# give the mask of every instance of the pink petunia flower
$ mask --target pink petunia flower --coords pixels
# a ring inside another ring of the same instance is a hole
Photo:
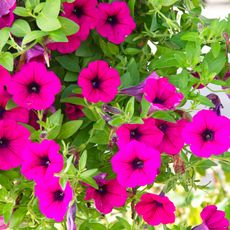
[[[11,80],[11,77],[9,73],[5,68],[0,65],[0,91],[1,93],[5,92],[5,93],[8,97],[9,95],[7,91],[8,86]]]
[[[64,162],[63,157],[59,152],[60,147],[58,144],[51,140],[45,140],[40,143],[32,143],[27,146],[23,153],[23,161],[21,171],[22,173],[27,179],[32,180],[32,179],[38,182],[51,178],[55,173],[59,173],[62,169],[64,165]]]
[[[95,203],[95,205],[98,211],[104,214],[107,214],[111,212],[113,208],[117,208],[122,207],[125,203],[127,199],[128,195],[127,197],[126,189],[120,185],[116,179],[112,179],[108,180],[105,179],[107,175],[106,173],[102,173],[94,177],[94,179],[98,185],[98,189],[96,189],[88,185],[87,186],[86,195],[84,199],[87,200],[93,199]]]
[[[81,40],[86,40],[89,34],[90,30],[95,28],[96,24],[96,20],[97,10],[96,5],[97,7],[97,0],[76,0],[72,3],[65,3],[63,4],[64,10],[63,16],[68,18],[77,23],[80,27],[79,32],[78,30],[77,34]]]
[[[81,44],[81,41],[78,35],[76,34],[68,36],[67,35],[68,42],[54,42],[50,43],[47,45],[48,49],[52,50],[56,50],[61,53],[64,54],[72,53],[73,52],[79,48]]]
[[[133,140],[137,141],[142,142],[151,147],[155,147],[155,146],[159,145],[162,140],[163,136],[163,133],[156,127],[155,120],[152,118],[147,118],[149,119],[144,119],[144,124],[125,124],[121,126],[117,129],[116,133],[118,137],[118,141],[117,143],[119,147],[120,148],[121,148]]]
[[[29,120],[29,111],[27,109],[20,107],[13,108],[8,110],[6,110],[6,106],[9,100],[9,98],[4,92],[3,95],[0,91],[0,120],[5,119],[3,120],[7,119],[14,120],[18,122],[27,123]]]
[[[178,154],[183,147],[184,145],[184,141],[182,133],[183,129],[184,128],[186,124],[186,120],[182,119],[180,120],[179,120],[175,123],[168,122],[163,120],[156,120],[156,125],[161,132],[163,136],[162,140],[158,146],[155,148],[157,149],[162,153],[164,152],[168,154],[173,155]]]
[[[220,210],[217,210],[217,207],[214,205],[208,205],[202,210],[201,214],[200,214],[203,221],[204,222],[200,225],[193,228],[193,230],[225,230],[229,229],[230,224],[225,215],[225,212]]]
[[[16,6],[16,0],[9,0],[5,1],[0,1],[0,29],[1,29],[5,27],[10,27],[12,24],[14,20],[14,16],[13,12]]]
[[[102,36],[106,38],[111,42],[117,44],[119,44],[125,41],[126,37],[132,33],[132,32],[136,27],[136,25],[132,17],[131,17],[129,8],[126,2],[123,2],[115,1],[111,3],[100,3],[98,7],[99,10],[98,15],[98,19],[96,27],[97,32]]]
[[[141,200],[137,203],[135,207],[137,214],[143,217],[144,221],[148,223],[150,225],[155,226],[161,224],[171,224],[175,222],[175,216],[174,211],[175,213],[175,208],[174,203],[170,201],[168,197],[164,195],[159,195],[148,193],[146,193],[141,196]]]
[[[221,154],[229,149],[230,145],[230,121],[227,117],[223,116],[219,116],[214,112],[210,110],[202,110],[197,113],[193,118],[192,122],[187,124],[183,130],[183,134],[185,142],[190,145],[192,153],[199,157],[203,157],[207,158],[211,156],[212,154],[217,155]]]
[[[0,216],[0,230],[6,230],[10,228],[8,228],[9,226],[4,223],[4,219],[3,216]]]
[[[176,87],[169,82],[168,79],[163,77],[164,78],[151,78],[147,79],[144,88],[144,96],[146,100],[152,103],[152,110],[168,110],[173,109],[180,104],[180,103],[183,98],[183,94],[176,91]]]
[[[157,172],[160,166],[161,161],[159,152],[153,148],[149,147],[142,143],[138,142],[134,140],[125,146],[118,152],[113,156],[111,161],[113,170],[117,175],[117,179],[119,183],[123,186],[127,187],[131,187],[142,186],[153,183],[157,174]]]
[[[20,166],[22,162],[22,153],[23,151],[26,147],[29,142],[28,139],[30,135],[29,131],[24,127],[23,126],[18,124],[13,120],[1,120],[0,123],[0,170],[8,170]]]
[[[73,192],[69,182],[67,182],[65,189],[62,189],[59,183],[59,178],[55,177],[52,177],[47,180],[42,182],[44,183],[40,183],[36,184],[35,189],[35,194],[38,199],[39,206],[40,210],[44,216],[45,215],[48,218],[54,219],[55,221],[59,222],[63,221],[67,212],[70,201],[73,199]]]
[[[83,106],[79,105],[69,104],[71,103],[65,103],[65,113],[68,119],[71,120],[77,120],[85,116],[85,115],[82,110],[83,110]],[[77,94],[75,95],[70,95],[70,97],[76,97],[81,98],[83,97],[82,94]]]
[[[62,15],[64,17],[68,18],[73,21],[77,23],[80,27],[77,33],[69,36],[67,36],[68,40],[68,42],[59,42],[49,43],[47,47],[51,50],[56,50],[61,53],[65,54],[67,53],[71,53],[78,49],[80,47],[81,41],[85,41],[87,38],[91,29],[95,29],[97,19],[96,21],[97,10],[96,6],[97,4],[97,0],[76,0],[72,3],[64,3],[63,5],[64,11]]]
[[[112,101],[115,97],[118,92],[118,88],[120,84],[120,77],[118,72],[116,69],[109,67],[108,63],[104,61],[100,60],[97,60],[89,63],[88,67],[83,69],[80,73],[78,79],[78,84],[82,89],[82,93],[85,98],[89,101],[95,103],[101,101],[106,103]]]
[[[55,95],[59,93],[61,89],[61,83],[58,77],[52,72],[47,70],[43,63],[34,62],[30,62],[23,66],[20,72],[16,73],[12,79],[10,83],[9,92],[12,94],[14,102],[20,106],[29,109],[42,110],[47,108],[51,106],[55,99]]]

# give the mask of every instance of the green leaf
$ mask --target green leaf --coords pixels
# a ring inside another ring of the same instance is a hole
[[[140,114],[141,118],[146,118],[148,114],[149,109],[151,105],[144,97],[142,97],[141,104],[141,116]]]
[[[206,97],[202,95],[197,95],[197,99],[201,104],[211,107],[215,107],[213,103]]]
[[[14,36],[19,37],[23,37],[30,32],[31,32],[30,26],[27,21],[21,19],[17,19],[19,20],[16,20],[13,24],[11,28],[11,32]]]
[[[86,171],[85,170],[82,174],[81,172],[81,178],[93,177],[93,176],[97,175],[98,169],[91,169]]]
[[[47,35],[47,33],[42,31],[36,30],[30,32],[23,38],[22,43],[22,45],[25,45],[33,41],[34,40],[38,39]]]
[[[76,105],[79,105],[86,106],[86,104],[83,98],[77,97],[69,97],[61,99],[61,103],[68,103]]]
[[[1,65],[7,69],[7,70],[12,71],[13,69],[13,59],[14,61],[13,56],[10,52],[1,52],[0,55],[0,65]]]
[[[215,58],[212,52],[209,52],[204,58],[203,63],[207,63],[208,65],[208,69],[209,73],[213,73],[217,74],[221,72],[221,71],[224,67],[227,61],[225,52],[221,51],[223,52],[220,52],[218,56],[216,57]]]
[[[87,151],[85,150],[82,154],[79,161],[79,170],[81,171],[85,169],[87,161]]]
[[[172,115],[168,112],[164,111],[156,111],[153,115],[154,118],[164,120],[170,122],[176,123],[176,121]]]
[[[78,32],[79,28],[79,25],[77,24],[73,21],[65,17],[63,17],[59,16],[58,18],[61,24],[61,28],[63,32],[64,32],[66,36],[72,35]]]
[[[69,71],[74,72],[79,72],[80,70],[79,61],[78,57],[74,56],[76,55],[71,54],[69,55],[64,55],[55,57],[56,61],[64,68]]]
[[[125,116],[128,118],[132,118],[132,117],[134,113],[134,109],[135,97],[131,97],[127,104],[125,108]]]
[[[198,32],[188,32],[184,33],[181,37],[182,40],[191,41],[196,42],[200,40]]]
[[[8,223],[11,217],[13,211],[14,205],[13,203],[8,203],[4,205],[3,212],[4,222],[7,223]]]
[[[77,82],[77,74],[73,72],[68,71],[65,76],[64,79],[65,82]]]
[[[120,117],[116,117],[114,118],[110,121],[109,122],[110,125],[113,126],[117,127],[120,126],[125,123],[124,118]]]
[[[60,132],[57,138],[60,139],[66,139],[70,137],[75,133],[76,133],[78,129],[79,129],[82,124],[82,120],[75,120],[77,121],[73,120],[75,121],[70,121],[65,123],[65,124],[62,125]]]
[[[106,130],[94,130],[93,136],[91,137],[89,141],[92,143],[94,143],[100,145],[107,145],[109,142],[109,134],[108,130],[104,129]]]
[[[48,132],[47,138],[49,139],[53,139],[57,137],[60,131],[62,126],[61,127],[63,119],[63,114],[61,113],[61,109],[58,110],[48,118],[47,117],[49,125],[52,127]]]
[[[23,221],[24,217],[25,217],[28,210],[26,210],[28,209],[24,207],[20,207],[16,209],[13,214],[10,220],[10,228],[14,228],[19,226]],[[17,229],[19,229],[18,227]]]
[[[211,51],[214,57],[217,58],[220,52],[221,48],[220,43],[218,42],[213,42],[215,43],[211,43]]]
[[[22,17],[30,17],[31,16],[31,12],[27,9],[26,8],[17,6],[14,11],[14,15],[15,14]]]
[[[60,28],[61,28],[61,24],[57,18],[60,10],[60,0],[47,0],[43,9],[36,19],[36,22],[39,28],[42,30],[47,32],[56,30]]]
[[[17,107],[19,106],[15,103],[14,102],[12,99],[9,99],[5,107],[6,110],[10,110]]]
[[[10,28],[4,27],[6,28],[1,29],[0,32],[0,53],[3,47],[4,47],[7,42],[9,38]]]
[[[57,42],[68,42],[68,39],[63,31],[59,29],[60,30],[56,30],[49,33],[49,37],[52,41]]]
[[[82,177],[81,180],[82,181],[96,189],[98,189],[98,186],[94,179],[90,177]]]

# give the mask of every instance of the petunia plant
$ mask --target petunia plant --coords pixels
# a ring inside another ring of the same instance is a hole
[[[108,0],[0,0],[0,229],[134,230],[146,229],[181,230],[228,230],[230,221],[230,170],[230,117],[223,109],[221,94],[230,96],[230,71],[229,67],[230,23],[229,16],[222,20],[205,18],[201,13],[206,4],[200,0]]]

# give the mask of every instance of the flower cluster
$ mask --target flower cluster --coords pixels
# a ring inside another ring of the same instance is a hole
[[[220,84],[224,92],[229,93],[229,76],[228,63],[224,63],[230,43],[229,37],[225,34],[226,45],[221,43],[222,34],[214,38],[207,28],[196,33],[197,25],[189,19],[185,26],[190,30],[187,35],[182,29],[188,12],[198,13],[197,1],[158,1],[157,6],[154,1],[136,1],[57,0],[28,1],[0,0],[0,29],[4,27],[0,39],[0,228],[20,229],[26,226],[38,229],[50,229],[62,227],[69,230],[79,229],[105,229],[131,229],[130,221],[135,229],[157,228],[156,226],[177,223],[176,219],[181,217],[183,206],[178,207],[175,193],[183,187],[186,194],[186,206],[194,196],[193,191],[199,189],[207,189],[209,185],[199,185],[201,176],[205,175],[207,169],[220,163],[214,179],[225,172],[229,176],[230,119],[222,113],[223,106],[220,98],[213,92],[204,97],[199,90],[206,87],[211,82]],[[229,229],[229,213],[220,210],[207,199],[202,202],[201,222],[187,228],[195,230],[222,230]],[[201,49],[200,43],[210,45],[206,40],[212,41],[211,51],[207,56],[203,56],[197,46]],[[217,200],[222,200],[223,205],[228,204],[227,189],[223,189]],[[154,58],[148,47],[152,40],[158,47]],[[178,18],[176,7],[184,14],[179,25],[173,18]],[[123,214],[117,216],[118,222],[113,220],[113,216],[117,211]],[[6,62],[11,56],[13,61],[10,67]],[[174,36],[173,31],[182,31]],[[177,2],[174,9],[171,2]],[[176,230],[182,227],[174,225]]]
[[[78,32],[75,34],[68,36],[68,42],[55,43],[51,42],[47,47],[51,50],[56,50],[62,53],[70,53],[74,51],[80,47],[81,42],[86,40],[89,36],[90,30],[95,29],[103,37],[107,38],[111,42],[117,44],[124,42],[126,37],[135,29],[136,25],[133,19],[130,15],[130,11],[126,3],[124,2],[100,3],[98,4],[97,0],[76,0],[72,3],[64,3],[62,16],[70,19],[78,24],[80,28]]]

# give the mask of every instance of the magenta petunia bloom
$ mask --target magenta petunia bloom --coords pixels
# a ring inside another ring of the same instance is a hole
[[[61,89],[61,83],[58,77],[52,72],[47,70],[43,63],[34,62],[30,62],[23,66],[20,72],[16,73],[12,79],[9,86],[9,92],[12,94],[14,102],[20,106],[29,109],[41,110],[45,109],[49,107],[53,104],[55,99],[55,95],[59,93]]]
[[[122,186],[129,187],[143,186],[154,182],[156,176],[161,163],[160,154],[157,150],[135,140],[125,146],[118,152],[113,156],[111,161],[112,163],[112,167],[113,171],[117,174],[117,180]]]
[[[173,109],[180,104],[180,103],[183,98],[183,94],[176,91],[176,87],[169,82],[168,79],[163,77],[164,78],[151,78],[147,79],[144,88],[144,95],[146,100],[152,103],[152,110],[168,110]]]
[[[0,120],[4,119],[9,119],[14,120],[18,122],[27,123],[29,120],[29,111],[27,109],[20,107],[13,108],[8,110],[6,110],[6,106],[9,100],[9,98],[5,93],[1,93],[0,91]]]
[[[100,101],[107,103],[113,100],[118,92],[118,88],[120,84],[120,77],[118,72],[116,69],[109,67],[109,66],[107,62],[101,60],[97,60],[89,63],[88,67],[83,69],[80,73],[78,79],[78,84],[82,89],[82,93],[85,98],[89,101],[95,103],[99,102]]]
[[[16,0],[10,0],[4,1],[1,0],[0,3],[0,29],[4,28],[5,27],[10,27],[12,24],[14,20],[14,16],[13,12],[16,6]]]
[[[168,197],[164,195],[159,195],[148,193],[146,193],[141,196],[141,200],[137,203],[135,207],[137,214],[143,217],[144,221],[148,223],[150,225],[155,226],[161,224],[171,224],[175,222],[175,215],[174,213],[176,209],[175,208],[174,204],[170,201]]]
[[[5,68],[0,65],[0,91],[1,93],[4,92],[9,96],[7,92],[7,89],[9,84],[11,80],[11,77],[9,73]]]
[[[84,199],[87,200],[93,199],[95,203],[95,205],[98,211],[104,214],[107,214],[111,212],[113,208],[117,208],[122,207],[125,203],[128,197],[127,192],[126,194],[126,189],[120,185],[116,179],[112,179],[108,180],[105,179],[107,175],[106,173],[102,173],[94,177],[94,179],[98,185],[98,189],[96,189],[88,185],[86,191],[86,195]]]
[[[126,37],[131,34],[134,29],[135,29],[136,25],[132,17],[131,17],[129,8],[126,2],[123,2],[115,1],[111,3],[100,3],[98,7],[99,11],[98,14],[98,18],[96,28],[97,32],[102,36],[106,38],[111,42],[117,44],[119,44],[125,41]]]
[[[117,129],[116,133],[118,137],[118,141],[117,143],[119,147],[120,148],[121,148],[133,140],[137,141],[142,142],[151,147],[155,147],[155,146],[159,145],[162,140],[163,136],[162,132],[157,128],[155,124],[155,120],[152,118],[147,118],[149,119],[144,119],[144,124],[125,124],[121,126]]]
[[[65,103],[65,113],[68,119],[71,120],[77,120],[85,116],[85,115],[82,110],[83,110],[83,106],[79,105],[69,104],[71,103]],[[82,98],[83,96],[80,94],[76,94],[78,95],[72,95],[69,97],[78,97]]]
[[[64,11],[63,16],[68,18],[77,23],[80,27],[79,32],[78,30],[77,34],[81,40],[86,40],[87,36],[88,38],[89,32],[90,30],[95,28],[96,24],[97,12],[97,7],[96,9],[97,4],[97,0],[76,0],[72,3],[64,3],[63,5]]]
[[[78,49],[80,47],[81,41],[85,41],[87,38],[89,34],[90,30],[95,28],[97,20],[96,21],[97,10],[96,6],[97,4],[97,0],[77,0],[72,3],[64,3],[63,5],[64,11],[61,16],[68,18],[73,21],[77,23],[80,27],[77,33],[69,36],[67,36],[68,42],[53,42],[48,44],[47,47],[51,50],[56,50],[61,53],[65,54],[67,53],[71,53]]]
[[[193,154],[199,157],[203,157],[207,158],[211,156],[212,154],[217,155],[221,154],[229,149],[230,145],[230,121],[227,117],[223,116],[219,116],[214,112],[210,110],[202,110],[197,113],[193,118],[192,122],[187,124],[183,130],[183,134],[185,142],[190,145],[191,150]]]
[[[20,166],[22,162],[22,153],[23,151],[26,147],[29,142],[28,140],[30,135],[29,131],[24,127],[23,126],[18,124],[13,120],[1,120],[0,123],[0,170],[8,170]]]
[[[220,210],[217,210],[217,207],[214,205],[208,205],[202,210],[201,214],[200,214],[203,221],[204,222],[200,225],[193,228],[193,230],[228,230],[230,225],[225,215],[225,212]]]
[[[26,56],[26,62],[30,62],[34,61],[37,62],[46,63],[45,56],[46,55],[45,51],[43,47],[39,45],[35,45],[35,46],[31,48],[28,51],[27,49]],[[47,53],[47,58],[49,58],[49,56]]]
[[[80,47],[81,41],[78,35],[76,34],[68,36],[67,35],[68,42],[54,42],[50,43],[47,45],[48,49],[52,50],[56,50],[61,53],[64,54],[72,53]]]
[[[162,153],[164,152],[171,155],[178,154],[183,147],[184,145],[184,139],[182,133],[184,128],[186,124],[186,120],[182,119],[180,120],[179,120],[175,123],[168,122],[163,120],[156,120],[156,125],[163,135],[162,141],[160,143],[156,148],[157,149]]]
[[[40,143],[33,143],[29,144],[23,153],[23,161],[21,171],[22,173],[27,179],[32,180],[32,179],[38,182],[51,178],[55,173],[59,173],[62,169],[64,165],[64,162],[63,157],[59,152],[60,147],[58,144],[51,140],[45,140]]]
[[[80,118],[85,116],[83,112],[82,113],[83,106],[70,104],[68,103],[66,103],[65,106],[65,113],[68,119],[71,120],[78,120]]]
[[[54,219],[55,221],[59,222],[63,221],[67,212],[70,201],[73,199],[73,192],[69,182],[68,181],[64,190],[61,187],[59,183],[59,178],[55,177],[52,177],[47,180],[46,180],[41,183],[37,183],[35,187],[35,194],[38,199],[39,206],[41,213],[47,217],[48,218]]]

